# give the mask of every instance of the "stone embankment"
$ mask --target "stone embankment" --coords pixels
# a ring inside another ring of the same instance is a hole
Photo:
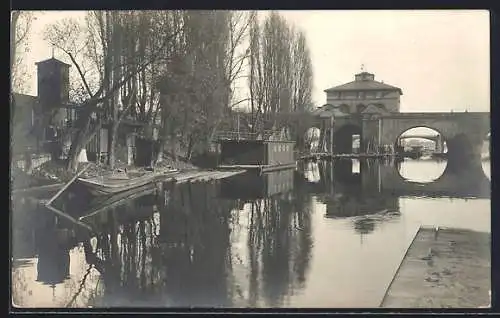
[[[491,234],[466,230],[435,228],[431,229],[421,228],[417,233],[412,243],[382,301],[381,307],[396,308],[485,308],[491,305]]]

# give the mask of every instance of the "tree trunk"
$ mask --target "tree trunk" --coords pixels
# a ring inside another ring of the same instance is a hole
[[[161,140],[161,138],[158,144],[158,150],[156,158],[156,162],[158,163],[163,161],[164,144],[164,140]]]
[[[81,151],[86,144],[85,139],[88,130],[90,125],[91,117],[90,119],[90,115],[86,120],[85,127],[77,131],[75,136],[72,141],[68,155],[67,170],[74,172],[78,169],[78,156]]]
[[[89,110],[81,114],[82,117],[77,120],[75,127],[82,127],[76,131],[75,135],[72,139],[71,147],[68,154],[67,171],[76,171],[78,167],[78,158],[81,151],[88,143],[95,134],[100,130],[101,125],[102,124],[98,123],[91,132],[89,132],[92,119]],[[89,104],[85,107],[91,107]]]
[[[172,134],[170,141],[171,151],[172,160],[177,161],[177,149],[176,145],[177,141],[175,136]]]
[[[192,135],[190,135],[188,141],[188,146],[186,154],[186,158],[189,162],[191,160],[192,152],[194,144],[194,139]]]
[[[114,120],[109,130],[108,131],[108,164],[110,167],[110,169],[114,169],[116,161],[116,146],[117,142],[118,124],[119,126],[118,120]]]

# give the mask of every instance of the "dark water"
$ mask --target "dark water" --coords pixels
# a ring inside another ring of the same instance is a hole
[[[29,203],[17,198],[13,203],[13,249],[12,292],[14,304],[21,307],[85,307],[118,306],[151,307],[203,306],[238,307],[377,307],[412,237],[420,225],[459,227],[490,233],[489,162],[483,162],[483,168],[467,171],[449,170],[445,161],[415,160],[398,164],[373,161],[338,161],[334,163],[309,163],[294,171],[275,172],[261,177],[250,175],[239,176],[220,182],[177,185],[157,185],[128,196],[129,200],[99,212],[99,204],[80,194],[67,199],[59,207],[75,217],[93,214],[81,220],[93,227],[98,234],[93,235],[46,211],[37,210]]]

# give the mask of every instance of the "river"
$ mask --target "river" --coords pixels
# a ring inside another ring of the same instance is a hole
[[[171,186],[166,184],[147,190],[136,198],[83,219],[97,230],[98,236],[89,237],[66,222],[45,211],[38,211],[27,203],[13,202],[13,251],[12,286],[13,304],[22,307],[105,307],[112,306],[155,307],[318,307],[331,308],[352,307],[367,308],[378,307],[406,249],[418,228],[423,225],[462,228],[490,233],[489,161],[483,163],[483,170],[472,172],[465,177],[447,169],[446,161],[424,160],[407,160],[398,164],[373,161],[346,161],[309,163],[300,166],[297,170],[276,172],[263,176],[245,175],[218,182]],[[63,207],[70,214],[77,217],[89,208],[74,195]]]

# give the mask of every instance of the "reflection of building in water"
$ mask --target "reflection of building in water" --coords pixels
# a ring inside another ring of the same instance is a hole
[[[223,203],[218,205],[216,201],[217,189],[216,184],[204,183],[177,185],[164,185],[169,189],[156,196],[147,194],[129,204],[116,207],[114,212],[107,213],[107,218],[101,220],[98,251],[95,256],[91,255],[91,249],[87,243],[87,260],[98,264],[97,268],[102,274],[105,292],[101,303],[105,306],[204,306],[223,306],[228,304],[226,283],[227,273],[228,234],[227,217],[232,207]],[[139,212],[134,218],[133,210]]]
[[[235,207],[232,202],[217,199],[217,185],[210,183],[197,183],[174,186],[171,190],[170,199],[167,206],[160,212],[160,239],[163,244],[163,262],[165,269],[167,292],[176,305],[185,306],[230,306],[230,301],[228,293],[228,275],[230,270],[229,253],[230,249],[229,232],[229,221],[230,211]]]
[[[221,199],[218,183],[195,183],[191,184],[173,185],[168,187],[168,199],[158,196],[154,204],[159,213],[159,224],[153,224],[153,218],[136,219],[116,217],[123,214],[118,208],[108,216],[106,226],[101,226],[100,241],[96,256],[101,259],[99,269],[103,271],[101,281],[104,286],[105,294],[102,304],[108,306],[166,305],[171,306],[234,306],[234,299],[239,298],[237,290],[240,286],[238,279],[249,280],[247,291],[243,290],[245,306],[251,305],[253,299],[258,298],[269,303],[279,304],[286,295],[291,293],[290,288],[299,288],[304,285],[312,247],[309,197],[297,196],[274,196],[252,201],[254,208],[248,219],[251,224],[240,229],[249,235],[240,235],[241,240],[247,240],[243,254],[236,255],[237,248],[231,235],[237,231],[234,225],[237,201]],[[234,269],[241,255],[248,257],[245,274],[239,276]],[[141,199],[139,206],[145,209],[150,199]]]
[[[12,244],[12,257],[15,259],[30,258],[34,258],[36,254],[36,246],[35,227],[37,220],[38,212],[42,212],[37,210],[37,206],[29,201],[19,197],[14,197],[11,204],[12,214],[12,238],[11,236]]]
[[[333,169],[325,169],[327,172],[333,170],[334,178],[333,176],[334,191],[332,195],[325,196],[323,200],[327,207],[326,216],[335,218],[364,216],[379,213],[392,212],[399,211],[399,197],[381,192],[381,184],[380,175],[378,172],[378,161],[361,161],[359,167],[359,173],[353,172],[353,162],[350,160],[340,160],[333,162]],[[366,231],[371,232],[374,228],[374,223],[366,221],[360,221],[355,224],[356,230],[361,232]]]
[[[295,169],[287,169],[289,170],[284,170],[269,172],[259,175],[251,172],[235,176],[221,181],[221,197],[225,198],[250,200],[272,196],[277,194],[290,192],[293,188],[294,173]]]
[[[50,216],[45,220],[46,222],[39,227],[36,232],[36,242],[38,255],[37,274],[37,280],[45,284],[54,285],[58,284],[69,278],[70,273],[69,268],[70,260],[69,251],[73,246],[67,231],[69,230],[56,228],[54,216]]]
[[[244,224],[242,228],[248,232],[245,243],[241,242],[232,247],[233,253],[247,265],[243,274],[236,277],[238,285],[248,289],[248,301],[247,306],[267,306],[276,307],[283,306],[293,291],[304,287],[312,249],[311,226],[310,214],[311,210],[311,197],[298,194],[292,196],[274,196],[252,201],[246,211],[238,211],[234,213],[248,213],[248,224]],[[237,227],[234,234],[241,237]],[[241,251],[241,244],[246,247]]]

